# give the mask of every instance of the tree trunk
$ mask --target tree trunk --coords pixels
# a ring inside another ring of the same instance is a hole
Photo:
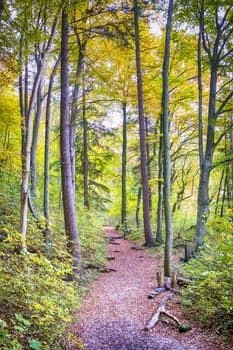
[[[49,184],[50,180],[49,167],[50,143],[50,125],[51,109],[52,91],[55,77],[60,61],[60,54],[56,62],[50,78],[48,90],[47,102],[46,106],[46,110],[45,133],[45,139],[44,162],[44,215],[46,219],[45,239],[47,246],[50,242],[50,219],[49,196]]]
[[[139,230],[140,226],[140,217],[139,212],[140,214],[140,208],[142,193],[142,186],[140,185],[138,189],[137,201],[136,212],[136,226]]]
[[[215,211],[215,215],[219,214],[218,213],[218,207],[219,205],[221,192],[222,186],[223,181],[225,173],[225,169],[223,169],[221,175],[220,181],[219,183],[217,195],[216,202]]]
[[[150,220],[149,192],[148,179],[147,163],[146,140],[146,133],[144,113],[144,107],[142,85],[141,60],[140,53],[140,46],[139,23],[139,11],[138,0],[134,0],[134,14],[135,36],[136,62],[137,76],[137,81],[138,103],[139,122],[140,144],[140,150],[141,172],[142,183],[143,195],[143,217],[144,227],[145,243],[148,248],[154,246],[154,243],[152,235]]]
[[[149,122],[148,118],[145,118],[146,136],[146,143],[147,159],[147,163],[148,181],[149,199],[149,203],[150,213],[152,210],[152,195],[150,182],[151,178],[151,167],[150,150],[150,142],[148,141],[149,135]]]
[[[197,56],[198,72],[198,135],[199,155],[199,160],[200,168],[202,167],[204,155],[203,152],[203,131],[202,110],[202,63],[201,54],[202,50],[201,50],[203,26],[203,2],[202,0],[201,5],[199,21],[199,25],[198,44]]]
[[[70,153],[69,132],[69,89],[68,72],[69,68],[68,63],[68,17],[64,10],[62,16],[62,28],[61,51],[61,106],[60,137],[61,166],[62,186],[65,228],[68,239],[68,248],[72,254],[73,262],[73,268],[74,274],[79,275],[81,274],[81,255],[78,231],[76,219],[74,196],[74,188],[72,182],[72,177]]]
[[[79,94],[81,83],[81,76],[83,64],[84,55],[85,47],[85,43],[83,47],[78,40],[79,46],[79,54],[77,63],[76,80],[72,96],[71,112],[70,123],[70,149],[71,163],[72,177],[72,181],[74,189],[75,189],[75,180],[76,158],[76,122],[78,111],[78,106]]]
[[[36,154],[38,141],[38,137],[40,124],[42,108],[42,79],[38,87],[37,96],[36,111],[34,119],[33,132],[31,150],[31,158],[30,162],[31,174],[31,190],[32,198],[36,198],[37,196],[36,192],[37,174]]]
[[[3,4],[3,0],[0,0],[0,22],[1,24],[3,10],[4,9]]]
[[[166,238],[165,242],[164,263],[164,273],[165,277],[170,278],[172,270],[172,256],[173,234],[172,217],[170,201],[171,175],[170,145],[169,130],[169,71],[170,49],[170,39],[172,16],[173,4],[173,0],[170,0],[169,3],[168,14],[167,18],[166,31],[165,50],[163,66],[163,88],[162,97],[163,135],[164,166],[163,168],[164,182],[163,190],[164,194],[164,212],[165,218]]]
[[[60,15],[58,14],[54,21],[51,31],[43,56],[38,64],[37,68],[37,72],[34,80],[31,94],[30,98],[29,107],[28,104],[28,100],[27,75],[27,65],[26,63],[25,80],[25,97],[24,104],[26,119],[25,143],[24,148],[22,165],[23,169],[21,189],[21,201],[20,224],[20,230],[22,237],[22,250],[26,252],[26,241],[27,223],[28,201],[28,188],[30,171],[31,147],[32,125],[32,120],[35,102],[36,100],[38,88],[41,81],[42,76],[46,61],[52,46],[53,41],[55,36],[59,20]]]
[[[209,97],[208,120],[208,124],[206,144],[206,149],[200,173],[199,187],[198,190],[197,213],[197,221],[195,239],[195,250],[197,251],[199,247],[203,244],[203,239],[206,233],[206,223],[209,213],[209,187],[210,173],[212,164],[214,149],[215,128],[216,120],[216,95],[217,73],[216,62],[212,62],[211,67],[210,90]]]
[[[82,94],[82,108],[83,128],[83,170],[84,190],[84,205],[88,210],[89,208],[89,187],[88,180],[89,170],[88,149],[88,123],[86,117],[86,100],[85,81],[85,77],[83,73],[83,81],[82,85],[83,89]]]
[[[158,164],[159,168],[158,179],[158,191],[157,212],[157,219],[156,238],[156,242],[161,243],[163,242],[162,234],[163,214],[163,136],[162,138],[163,130],[163,126],[162,113],[160,116],[160,130],[159,147]]]
[[[233,200],[233,161],[231,161],[231,182],[230,180],[231,186],[231,193],[230,198],[231,204],[231,208],[232,210]],[[233,129],[232,127],[230,135],[231,149],[231,155],[233,155]],[[231,122],[233,126],[233,114],[231,117]]]
[[[123,128],[123,133],[122,154],[122,194],[121,215],[121,223],[125,234],[127,229],[127,203],[126,182],[126,177],[127,157],[127,119],[126,104],[124,101],[122,104],[123,120],[123,125],[122,123]]]

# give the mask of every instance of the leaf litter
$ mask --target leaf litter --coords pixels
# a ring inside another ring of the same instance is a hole
[[[161,259],[155,257],[140,249],[132,249],[132,242],[125,239],[121,239],[117,240],[120,244],[117,251],[113,245],[108,244],[108,256],[113,257],[107,263],[107,267],[117,271],[102,275],[94,282],[90,285],[90,291],[87,295],[81,308],[78,313],[81,319],[73,328],[73,332],[79,339],[84,346],[84,350],[205,350],[232,350],[231,345],[222,344],[218,337],[200,328],[196,325],[192,323],[192,330],[185,333],[179,333],[176,327],[170,322],[166,323],[163,319],[149,332],[142,331],[145,325],[152,315],[158,306],[162,296],[160,296],[153,300],[148,299],[148,293],[156,287],[156,271],[159,271],[162,264]],[[178,317],[182,323],[190,323],[182,313],[177,303],[169,303],[168,310]],[[108,237],[119,237],[119,234],[111,228],[105,228],[105,235]],[[74,345],[70,349],[75,350],[81,349]]]

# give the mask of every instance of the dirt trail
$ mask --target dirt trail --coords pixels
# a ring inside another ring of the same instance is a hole
[[[160,301],[161,297],[151,300],[147,298],[148,293],[155,287],[155,273],[159,268],[160,261],[150,255],[146,251],[132,249],[132,242],[122,239],[113,240],[119,244],[109,244],[108,249],[108,256],[116,258],[108,262],[108,267],[117,270],[114,272],[103,274],[91,286],[91,290],[88,294],[84,302],[80,311],[82,318],[81,322],[76,325],[74,332],[84,344],[86,350],[189,350],[227,350],[227,347],[222,347],[215,342],[215,338],[211,338],[195,327],[190,331],[186,333],[179,333],[175,327],[171,323],[159,322],[152,331],[148,332],[143,331],[146,322],[151,316]],[[172,304],[169,309],[180,319],[185,322],[177,306]],[[106,236],[116,237],[120,235],[110,228],[105,228],[105,232]]]

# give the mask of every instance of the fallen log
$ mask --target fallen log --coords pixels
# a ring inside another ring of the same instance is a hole
[[[180,294],[182,293],[181,290],[174,288],[170,288],[168,289],[164,287],[159,287],[149,293],[148,296],[149,299],[153,299],[157,296],[167,291],[169,291],[176,294]]]
[[[180,332],[185,332],[193,328],[190,325],[182,324],[177,317],[173,315],[165,310],[167,301],[170,300],[172,300],[172,295],[170,294],[168,294],[164,296],[161,301],[158,308],[152,317],[147,323],[144,329],[144,331],[148,331],[154,328],[154,327],[159,320],[161,314],[168,317],[169,318],[175,322]]]
[[[171,300],[172,296],[171,294],[166,294],[162,299],[157,310],[152,317],[147,323],[144,329],[146,331],[148,331],[152,329],[158,321],[160,316],[161,312],[165,312],[165,310],[166,304],[168,300]]]

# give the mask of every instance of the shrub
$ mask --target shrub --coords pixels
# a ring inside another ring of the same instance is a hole
[[[228,334],[233,330],[233,305],[232,301],[233,289],[233,256],[232,252],[233,240],[233,230],[232,223],[225,218],[220,220],[215,219],[212,223],[214,229],[209,230],[210,236],[206,239],[204,247],[197,258],[190,261],[183,269],[186,276],[192,278],[191,284],[184,290],[183,297],[183,304],[190,315],[199,320],[204,325],[211,328],[214,328],[216,332]]]

